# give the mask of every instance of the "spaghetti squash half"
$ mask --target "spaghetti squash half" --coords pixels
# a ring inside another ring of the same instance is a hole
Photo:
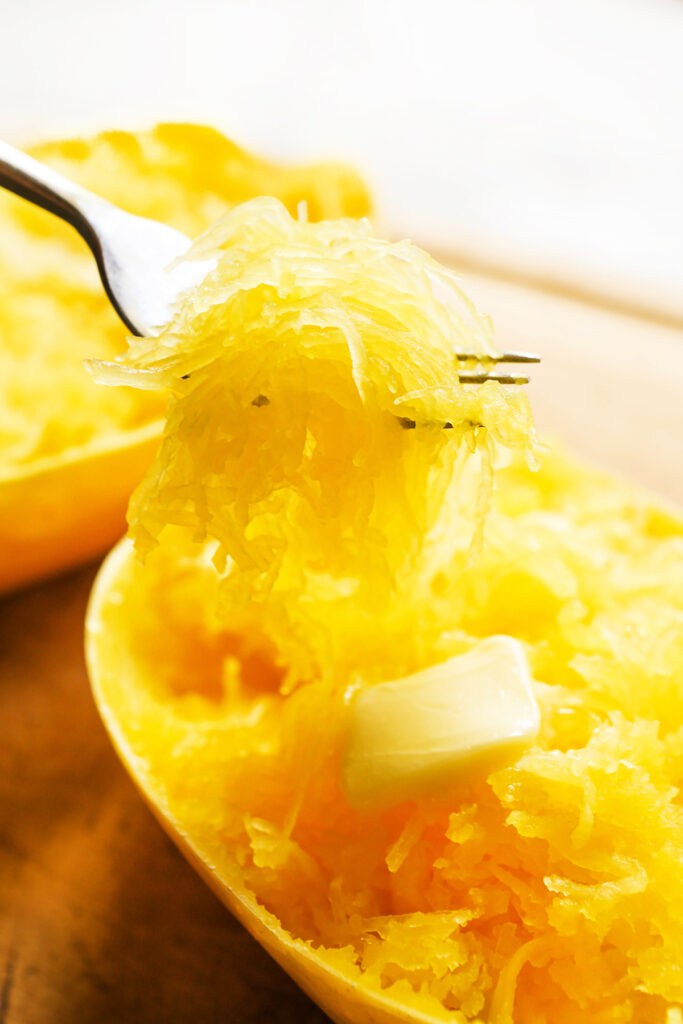
[[[212,887],[271,953],[339,1024],[442,1021],[487,1024],[675,1024],[683,990],[683,524],[630,489],[553,451],[540,454],[523,393],[494,383],[475,389],[458,381],[459,356],[472,352],[483,361],[495,351],[489,325],[466,300],[455,279],[412,245],[381,243],[364,224],[295,222],[275,201],[257,200],[233,211],[196,242],[195,256],[215,255],[217,266],[160,338],[138,340],[125,357],[96,370],[101,378],[168,393],[168,417],[160,450],[130,508],[131,535],[106,561],[94,589],[87,624],[87,654],[96,700],[121,756],[159,817]],[[470,757],[457,727],[447,736],[423,692],[448,703],[448,679],[466,704],[468,728],[492,748],[500,733],[486,735],[486,701],[497,702],[496,687],[460,689],[464,662],[481,673],[485,660],[467,657],[494,638],[529,670],[513,698],[528,722],[494,762]],[[437,754],[440,768],[424,785],[424,758]],[[381,785],[361,786],[375,756]]]
[[[126,388],[110,393],[94,387],[82,364],[86,355],[110,359],[127,348],[126,330],[108,305],[89,249],[73,230],[45,212],[5,193],[0,196],[0,592],[91,558],[105,550],[123,531],[126,502],[154,453],[160,432],[164,398]],[[212,129],[192,125],[165,124],[143,133],[106,132],[93,138],[45,143],[34,147],[30,153],[62,173],[134,213],[162,220],[193,237],[234,204],[259,194],[277,195],[292,211],[304,200],[310,217],[366,214],[368,193],[355,173],[337,165],[285,168],[254,157]]]

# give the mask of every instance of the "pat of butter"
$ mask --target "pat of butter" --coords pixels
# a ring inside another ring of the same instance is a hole
[[[358,807],[376,802],[389,803],[434,793],[457,778],[465,777],[510,759],[535,740],[540,727],[540,712],[525,655],[519,642],[508,636],[496,636],[486,639],[466,653],[405,678],[368,687],[357,694],[350,707],[350,723],[343,773],[344,788],[351,803]]]

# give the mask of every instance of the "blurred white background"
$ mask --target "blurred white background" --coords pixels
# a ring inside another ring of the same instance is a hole
[[[85,0],[4,0],[0,48],[0,135],[19,143],[39,137],[109,127],[143,126],[158,119],[189,119],[216,124],[242,143],[269,155],[297,160],[339,156],[357,163],[374,187],[383,229],[405,235],[476,266],[548,282],[683,322],[683,0],[295,0],[118,0],[108,3]]]

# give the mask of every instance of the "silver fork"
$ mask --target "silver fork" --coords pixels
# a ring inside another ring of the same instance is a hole
[[[171,319],[174,305],[181,293],[198,284],[215,265],[213,260],[175,262],[188,251],[191,240],[180,232],[155,220],[133,215],[74,183],[12,146],[0,141],[0,185],[68,222],[80,233],[94,255],[104,288],[115,310],[131,333],[138,336],[155,334]],[[514,352],[492,357],[473,354],[457,354],[459,363],[474,364],[478,369],[459,371],[461,383],[478,384],[493,381],[513,385],[528,384],[529,376],[489,371],[501,364],[526,364],[539,362],[540,358],[533,354]]]
[[[174,304],[181,293],[197,284],[214,265],[216,261],[174,262],[186,253],[191,243],[187,236],[163,223],[131,214],[76,184],[34,159],[0,140],[0,185],[68,222],[81,234],[94,255],[104,288],[116,312],[129,330],[137,336],[154,334],[171,319]]]

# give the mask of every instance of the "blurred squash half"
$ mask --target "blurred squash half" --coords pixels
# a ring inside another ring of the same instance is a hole
[[[152,459],[160,435],[163,403],[159,396],[129,389],[98,389],[82,366],[85,356],[110,360],[126,348],[126,333],[104,296],[90,252],[76,233],[55,218],[10,195],[0,194],[0,593],[89,560],[107,549],[124,531],[127,499]],[[252,156],[212,128],[183,124],[162,124],[147,132],[108,131],[90,139],[49,142],[31,148],[32,155],[133,213],[160,219],[194,237],[233,205],[260,194],[278,196],[292,213],[305,200],[309,219],[364,216],[369,210],[369,195],[359,176],[345,167],[332,164],[286,168]]]

